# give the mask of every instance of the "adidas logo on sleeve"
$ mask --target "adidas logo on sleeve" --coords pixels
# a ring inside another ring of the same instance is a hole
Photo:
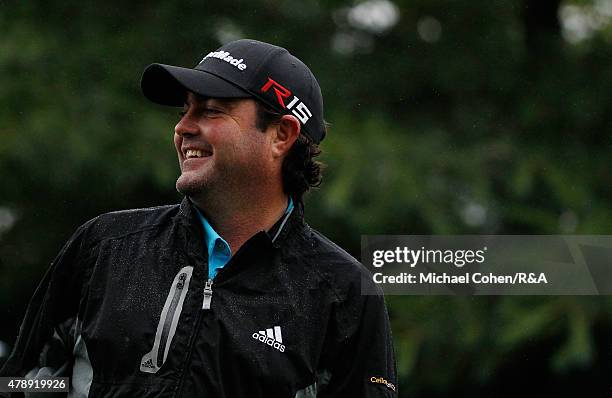
[[[273,328],[269,328],[265,330],[266,331],[261,330],[252,334],[253,339],[257,340],[267,345],[276,349],[281,352],[285,352],[285,347],[282,343],[282,335],[280,326],[274,326]]]

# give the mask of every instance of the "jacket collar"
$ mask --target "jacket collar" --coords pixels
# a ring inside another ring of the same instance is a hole
[[[268,231],[267,235],[273,245],[277,248],[281,246],[288,236],[298,231],[305,225],[304,220],[304,205],[302,201],[294,199],[294,209],[287,215],[282,216],[273,227]],[[177,217],[180,223],[193,229],[196,224],[199,231],[202,229],[194,203],[185,195],[180,205]]]

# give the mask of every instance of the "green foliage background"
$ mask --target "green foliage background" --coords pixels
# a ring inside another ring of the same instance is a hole
[[[104,211],[177,202],[174,184],[178,169],[171,141],[176,110],[160,108],[144,100],[139,89],[140,72],[152,61],[193,67],[205,54],[231,38],[248,37],[285,46],[309,65],[322,85],[331,130],[323,145],[327,171],[322,188],[307,198],[307,216],[311,224],[358,256],[361,234],[609,234],[612,229],[611,139],[612,83],[612,26],[603,15],[586,39],[570,41],[559,16],[568,6],[587,11],[611,5],[609,0],[458,1],[440,0],[371,0],[366,4],[390,4],[398,20],[385,29],[364,22],[376,17],[374,10],[355,20],[354,10],[364,2],[337,1],[148,1],[0,1],[0,315],[0,339],[12,344],[27,301],[49,262],[78,225]],[[550,395],[571,396],[587,392],[599,397],[609,393],[612,352],[612,300],[606,297],[388,297],[397,355],[400,391],[405,397]]]

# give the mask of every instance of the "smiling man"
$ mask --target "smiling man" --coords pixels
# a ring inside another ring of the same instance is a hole
[[[304,222],[303,194],[321,181],[321,165],[313,159],[321,152],[318,145],[326,135],[321,89],[308,67],[283,48],[252,40],[238,40],[207,54],[194,69],[158,64],[147,66],[141,81],[144,96],[159,104],[184,108],[173,134],[181,172],[175,186],[185,197],[180,205],[106,213],[81,226],[58,255],[30,303],[15,347],[0,376],[70,376],[70,396],[81,397],[397,397],[393,348],[384,300],[361,264]],[[376,292],[364,296],[361,288]]]

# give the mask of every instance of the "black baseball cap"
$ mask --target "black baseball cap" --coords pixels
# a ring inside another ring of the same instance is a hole
[[[144,70],[141,81],[141,87],[144,95],[153,102],[164,105],[182,107],[188,91],[210,98],[256,98],[281,114],[292,114],[300,120],[303,132],[317,144],[325,137],[325,124],[323,114],[323,102],[320,87],[312,72],[305,64],[282,47],[250,39],[243,39],[228,43],[216,50],[207,54],[193,69],[155,63],[150,65]]]

